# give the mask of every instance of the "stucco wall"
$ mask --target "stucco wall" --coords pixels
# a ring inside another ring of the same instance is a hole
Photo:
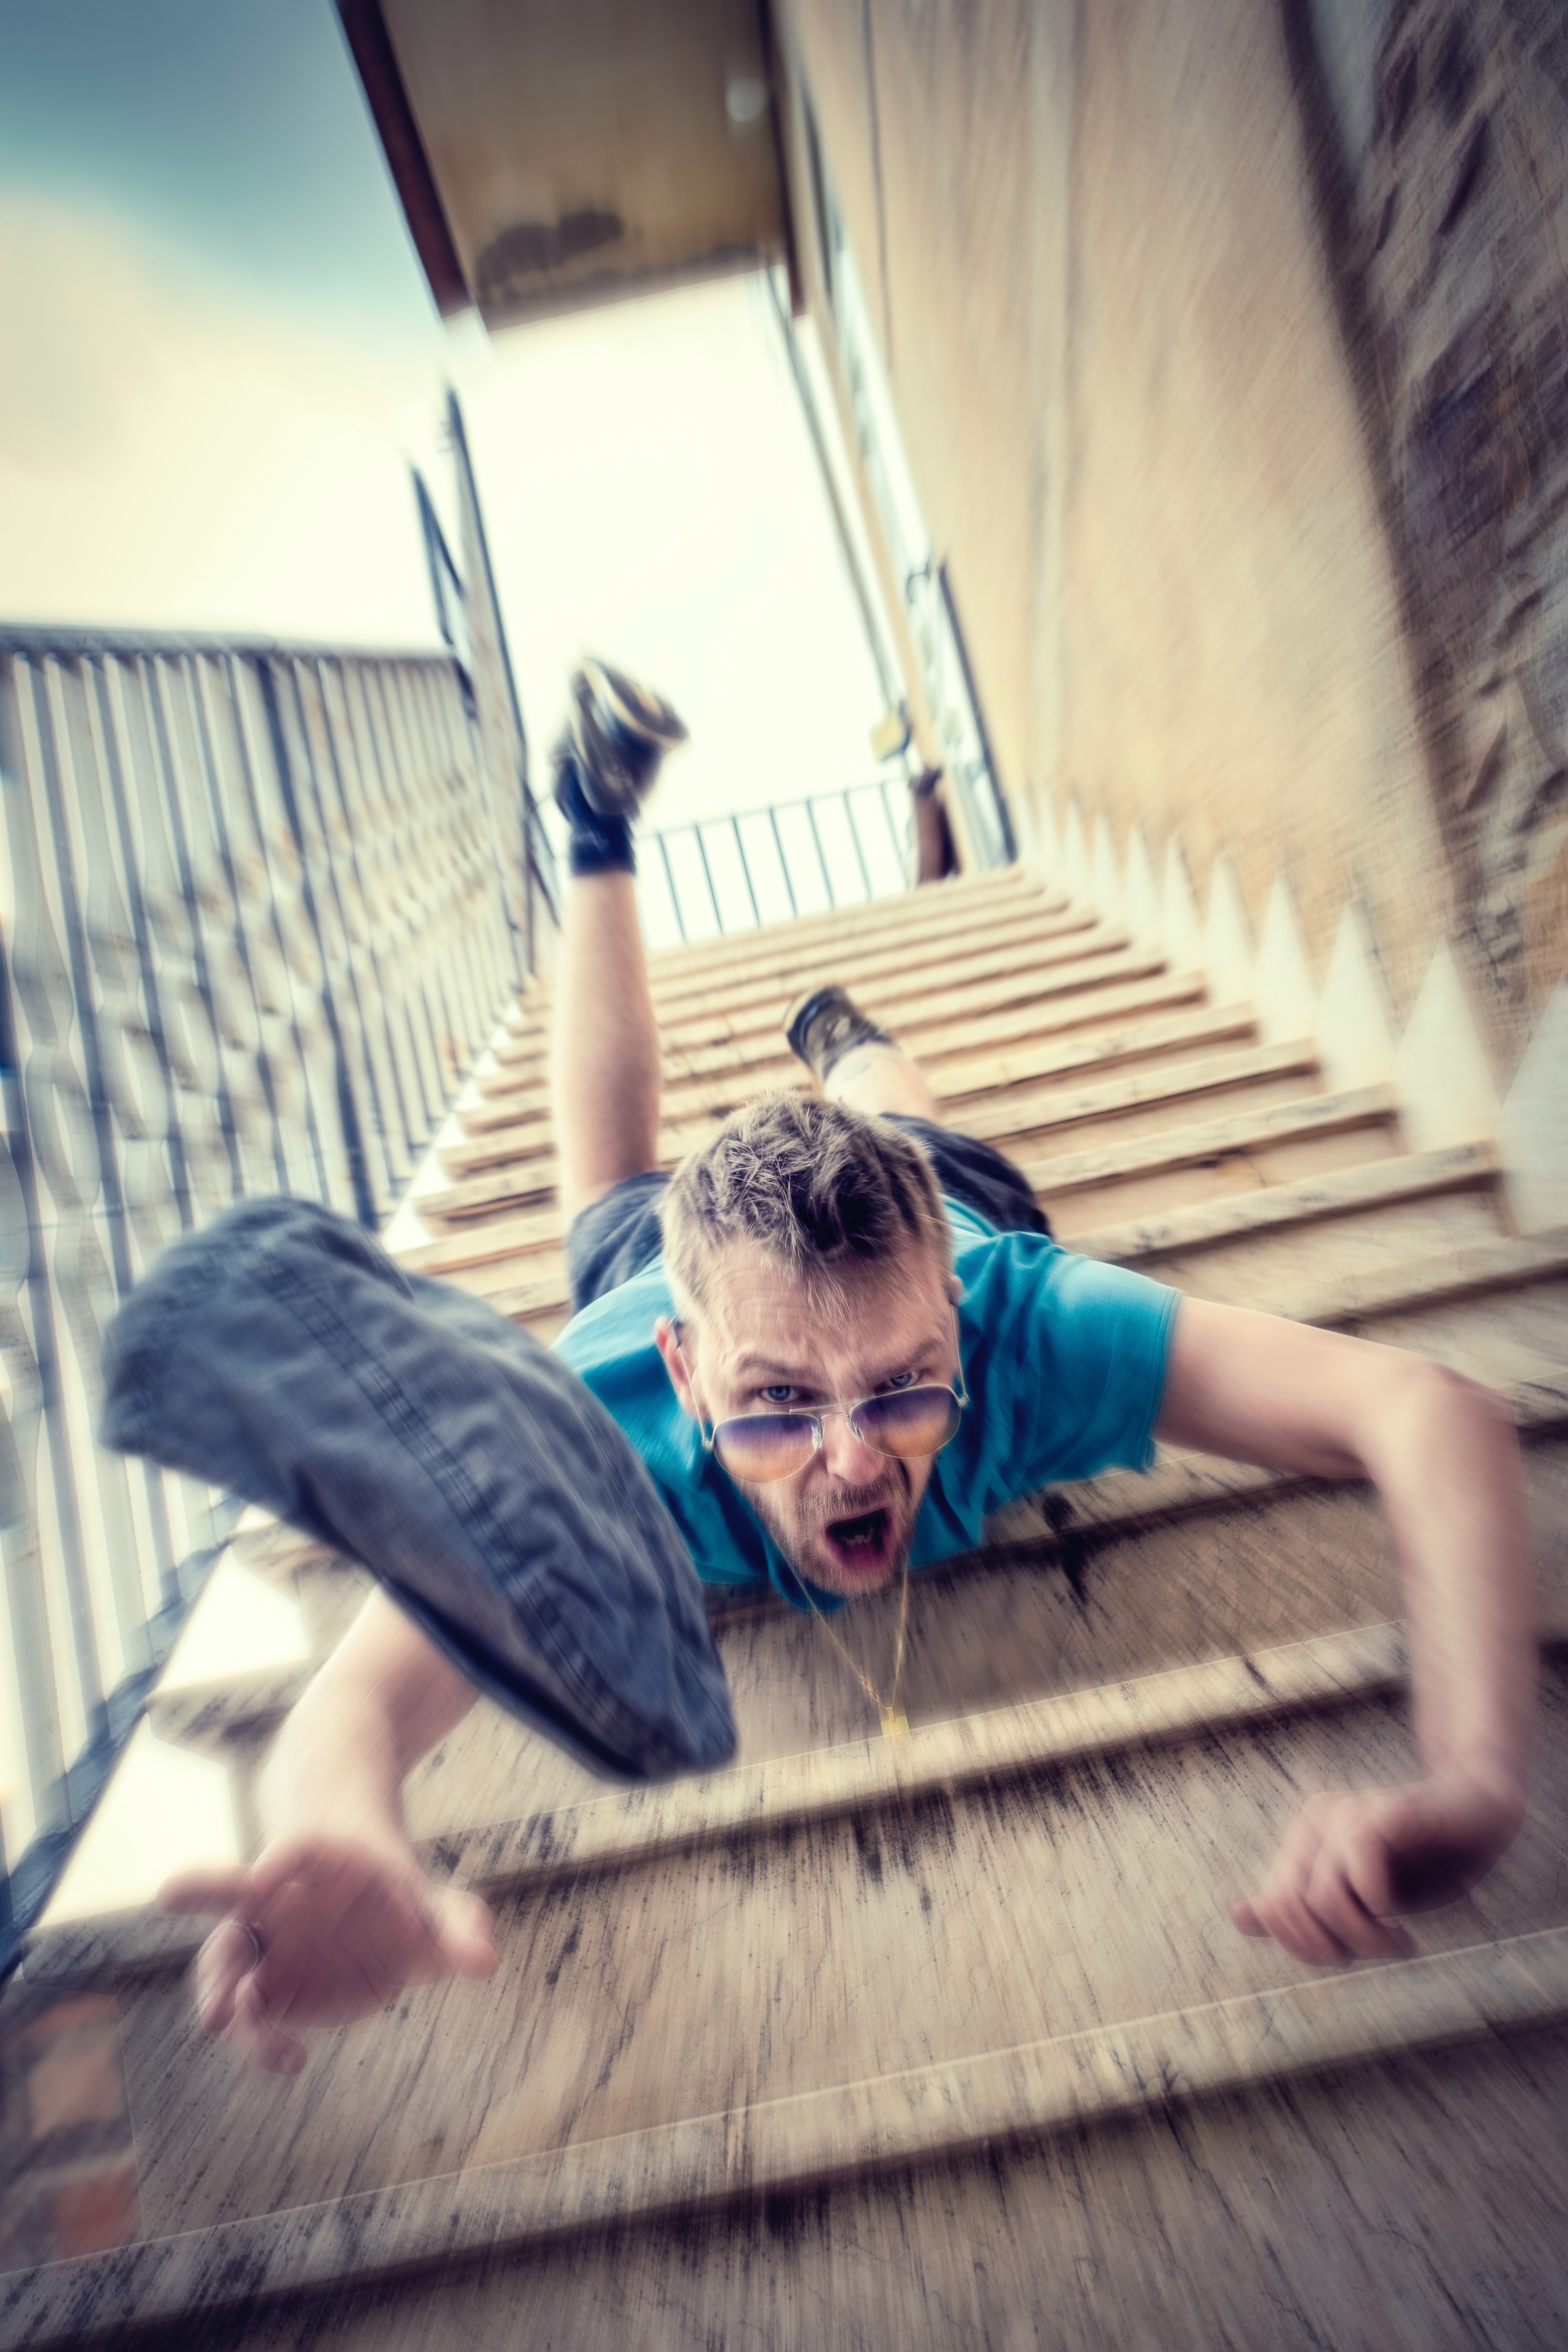
[[[1436,820],[1394,567],[1321,246],[1302,123],[1276,8],[1254,0],[1084,0],[1070,196],[1072,257],[1067,435],[1071,458],[1062,550],[1063,779],[1124,823],[1141,815],[1156,851],[1169,824],[1178,824],[1201,890],[1215,852],[1227,847],[1256,919],[1275,872],[1286,871],[1319,969],[1346,897],[1362,898],[1396,1000],[1407,1007],[1434,941],[1453,919],[1449,870]]]
[[[797,0],[786,16],[786,48],[815,111],[933,546],[948,572],[997,767],[1015,803],[1033,773],[1037,580],[1040,562],[1044,401],[1037,352],[1045,316],[1032,291],[1032,249],[1037,235],[1031,173],[1030,0],[1016,0],[977,14],[944,7],[910,11],[880,0]],[[809,228],[810,196],[796,121],[790,157],[805,279],[829,347],[833,337]],[[994,257],[1009,256],[1014,284],[998,300]],[[888,572],[884,584],[899,619],[900,583]],[[910,672],[916,719],[924,716],[920,686]],[[928,751],[938,756],[935,734],[921,730]]]
[[[1275,873],[1288,871],[1320,971],[1344,898],[1362,897],[1397,1002],[1408,1005],[1433,942],[1455,919],[1449,860],[1440,835],[1390,542],[1337,314],[1292,68],[1272,0],[791,0],[788,32],[809,83],[855,252],[879,318],[906,442],[937,551],[947,558],[1003,783],[1017,809],[1071,790],[1125,831],[1141,820],[1157,856],[1171,824],[1179,824],[1200,892],[1218,847],[1231,851],[1256,920]]]

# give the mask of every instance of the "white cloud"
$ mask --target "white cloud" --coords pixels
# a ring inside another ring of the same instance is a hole
[[[247,310],[129,237],[100,215],[12,199],[0,202],[0,305],[8,324],[0,370],[0,564],[7,617],[426,644],[433,631],[397,424],[411,400],[435,401],[443,353],[434,334],[428,353],[378,354],[347,341],[338,345],[260,310]]]
[[[5,617],[217,632],[255,631],[348,644],[426,644],[435,634],[406,467],[412,449],[448,509],[437,425],[447,374],[462,394],[527,722],[540,753],[554,732],[566,671],[585,647],[644,671],[678,702],[693,730],[654,812],[661,822],[842,786],[868,775],[878,691],[810,450],[758,285],[737,279],[513,331],[492,345],[472,331],[449,340],[416,320],[403,346],[379,351],[240,302],[93,213],[0,198],[0,302],[8,330],[0,372],[0,565]]]

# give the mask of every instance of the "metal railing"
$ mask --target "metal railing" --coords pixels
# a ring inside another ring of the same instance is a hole
[[[515,770],[488,774],[467,681],[446,656],[386,657],[255,645],[0,630],[0,1532],[8,1640],[0,1641],[0,1827],[16,1863],[7,1880],[0,1844],[0,1975],[47,1892],[233,1517],[222,1498],[186,1480],[96,1446],[101,1335],[119,1301],[164,1244],[247,1193],[294,1192],[376,1227],[404,1190],[458,1086],[521,978],[531,908]]]
[[[645,933],[652,948],[700,940],[895,894],[911,886],[912,875],[908,816],[900,825],[888,778],[871,783],[638,835],[639,892]]]

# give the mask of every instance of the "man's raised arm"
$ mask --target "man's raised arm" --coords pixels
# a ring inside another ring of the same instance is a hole
[[[1250,1312],[1185,1299],[1178,1311],[1157,1435],[1166,1442],[1281,1470],[1333,1477],[1363,1475],[1375,1484],[1392,1528],[1403,1574],[1417,1738],[1426,1777],[1405,1787],[1315,1796],[1303,1807],[1259,1893],[1233,1909],[1244,1933],[1273,1936],[1299,1958],[1324,1965],[1406,1955],[1414,1945],[1388,1916],[1454,1900],[1496,1862],[1523,1822],[1528,1745],[1538,1671],[1536,1600],[1517,1436],[1508,1413],[1489,1391],[1420,1356]]]
[[[203,2030],[223,2036],[251,2063],[271,2072],[296,2073],[306,2060],[300,2026],[338,2023],[386,2008],[405,1984],[451,1974],[481,1980],[496,1967],[488,1911],[479,1897],[436,1889],[420,1869],[403,1821],[402,1786],[408,1770],[469,1711],[475,1689],[379,1590],[289,1716],[262,1775],[259,1795],[268,1843],[250,1867],[189,1873],[169,1883],[159,1898],[165,1910],[228,1914],[203,1946],[196,1966],[196,2001]]]

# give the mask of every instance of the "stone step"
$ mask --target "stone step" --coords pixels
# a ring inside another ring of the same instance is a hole
[[[1568,2000],[1562,1800],[1543,1796],[1514,1850],[1474,1895],[1419,1922],[1420,1960],[1309,1982],[1274,1949],[1235,1936],[1225,1900],[1253,1884],[1308,1786],[1402,1778],[1412,1769],[1407,1730],[1387,1701],[1363,1698],[1253,1726],[1066,1760],[1048,1769],[891,1799],[882,1810],[776,1824],[766,1836],[636,1857],[495,1895],[502,1973],[484,1990],[416,1988],[390,2017],[315,2039],[310,2072],[279,2132],[279,2086],[238,2077],[225,2053],[191,2037],[184,1984],[153,1976],[121,1994],[121,2021],[148,2248],[95,2259],[114,2290],[113,2322],[168,2320],[212,2297],[324,2284],[593,2221],[698,2213],[711,2200],[982,2149],[1001,2131],[1084,2130],[1155,2105],[1562,2017]],[[107,2311],[83,2266],[9,2281],[0,2302],[5,2343],[82,2339]],[[1542,1788],[1559,1779],[1568,1725],[1562,1674],[1552,1673],[1542,1717]],[[509,2184],[577,2183],[571,2205],[501,2210]]]
[[[837,942],[924,936],[934,940],[951,937],[975,920],[1003,919],[1015,908],[1038,912],[1066,911],[1066,894],[1016,870],[1005,876],[955,877],[947,882],[787,919],[759,929],[731,932],[706,940],[654,950],[648,960],[650,977],[661,988],[689,981],[697,985],[716,973],[734,973],[805,950],[830,949]]]
[[[958,1022],[942,1019],[928,1028],[902,1030],[898,1040],[921,1061],[940,1093],[942,1063],[959,1054],[982,1055],[1020,1041],[1031,1042],[1097,1017],[1097,1002],[1102,992],[1119,1014],[1131,984],[1158,982],[1164,963],[1158,954],[1108,953],[1093,959],[1067,961],[1041,981],[1030,1003]],[[437,1139],[437,1158],[454,1173],[483,1166],[545,1129],[551,1108],[548,1087],[535,1086],[515,1097],[468,1096],[454,1106]],[[684,1079],[665,1072],[662,1114],[672,1124],[704,1116],[723,1117],[768,1086],[805,1087],[812,1080],[776,1032],[765,1060],[718,1057],[710,1074]]]
[[[910,996],[928,992],[934,966],[954,985],[1002,979],[1028,971],[1038,952],[1055,946],[1096,936],[1103,928],[1089,910],[1076,908],[1055,915],[1026,911],[982,926],[980,937],[962,930],[949,942],[924,940],[889,948],[843,946],[830,956],[804,952],[798,963],[752,980],[718,978],[700,993],[659,1003],[661,1034],[674,1050],[686,1050],[765,1030],[777,1021],[789,997],[812,982],[836,979],[879,1009],[891,1009]],[[542,1062],[548,1049],[552,1003],[544,992],[531,992],[506,1014],[495,1050],[500,1063],[521,1066]]]
[[[963,1708],[1153,1673],[1169,1661],[1279,1647],[1399,1606],[1397,1578],[1374,1497],[1356,1486],[1315,1487],[1280,1475],[1170,1452],[1148,1476],[1117,1475],[1017,1500],[988,1521],[982,1551],[923,1573],[910,1583],[907,1712],[917,1726]],[[742,1758],[789,1755],[874,1728],[874,1712],[810,1619],[747,1589],[712,1596],[715,1628],[737,1703]],[[595,1792],[592,1778],[488,1707],[410,1782],[410,1819],[431,1835],[479,1820],[509,1817],[520,1797],[552,1812]],[[288,1712],[315,1668],[312,1662],[154,1693],[149,1710],[157,1736],[251,1768],[251,1735]],[[1512,1381],[1494,1364],[1494,1386],[1510,1397],[1530,1445],[1529,1470],[1550,1589],[1568,1577],[1552,1517],[1568,1504],[1563,1379],[1547,1367]],[[897,1601],[887,1597],[856,1611],[854,1646],[871,1668],[893,1652]],[[1472,1373],[1481,1370],[1471,1334],[1409,1332],[1409,1341]],[[1114,1625],[1101,1615],[1110,1593],[1121,1595]],[[1089,1583],[1102,1598],[1100,1609],[1086,1603]]]
[[[1281,1228],[1354,1215],[1360,1211],[1449,1192],[1494,1187],[1500,1170],[1495,1148],[1489,1143],[1474,1143],[1394,1158],[1310,1179],[1078,1234],[1071,1245],[1081,1255],[1128,1265],[1182,1256]]]
[[[839,981],[869,1010],[892,1020],[908,999],[926,994],[935,971],[951,988],[1019,985],[1026,989],[1039,959],[1048,951],[1123,934],[1103,924],[1089,908],[1075,907],[1055,914],[1014,913],[985,922],[974,933],[900,949],[845,949],[834,957],[808,956],[786,979],[791,994],[816,982]],[[697,1010],[684,1014],[673,1003],[661,1024],[672,1049],[682,1052],[767,1029],[782,1009],[778,981],[768,978],[716,988]]]
[[[658,1006],[696,1008],[712,990],[767,983],[840,957],[879,952],[903,958],[920,954],[921,941],[933,953],[952,945],[961,949],[978,930],[1006,929],[1086,914],[1059,892],[1027,885],[988,890],[979,886],[943,894],[935,906],[923,889],[756,931],[731,933],[691,948],[658,950],[648,957],[649,985]],[[552,992],[549,981],[525,987],[508,1021],[524,1032],[548,1013]]]
[[[408,1824],[433,1871],[534,1891],[551,1873],[587,1874],[646,1843],[661,1851],[764,1833],[818,1811],[852,1811],[1053,1769],[1068,1761],[1371,1697],[1402,1681],[1397,1570],[1376,1504],[1364,1488],[1212,1482],[1203,1493],[1205,1465],[1173,1460],[1163,1478],[1166,1507],[1119,1515],[1115,1494],[1072,1489],[1053,1525],[1038,1511],[1032,1538],[1014,1506],[1016,1541],[919,1577],[910,1592],[909,1738],[889,1740],[814,1622],[773,1601],[731,1608],[715,1623],[742,1737],[739,1761],[723,1772],[659,1789],[616,1793],[484,1701],[416,1772],[407,1787]],[[195,1924],[134,1911],[46,1926],[28,1941],[27,1982],[88,1990],[184,1965],[200,1937]],[[1568,1450],[1560,1380],[1525,1452],[1548,1642],[1568,1641]],[[238,1737],[291,1704],[306,1675],[289,1689],[240,1681],[186,1696],[190,1726],[205,1706],[210,1754],[226,1755],[221,1710]],[[868,1605],[855,1647],[872,1667],[891,1653],[892,1610]]]
[[[1223,1118],[1197,1124],[1170,1125],[1140,1139],[1118,1138],[1089,1151],[1019,1160],[1023,1172],[1051,1217],[1059,1237],[1070,1241],[1077,1223],[1091,1223],[1136,1185],[1163,1206],[1173,1192],[1170,1180],[1200,1171],[1194,1186],[1206,1198],[1299,1181],[1328,1161],[1364,1163],[1369,1154],[1368,1130],[1384,1129],[1388,1151],[1397,1150],[1392,1096],[1384,1087],[1339,1096],[1299,1097],[1256,1110],[1245,1099]],[[542,1214],[531,1241],[500,1260],[445,1265],[448,1275],[516,1320],[525,1321],[565,1310],[570,1296],[560,1219],[555,1219],[551,1249]]]
[[[795,2344],[795,2315],[823,2312],[825,2267],[833,2302],[818,2340],[847,2347],[935,2341],[980,2352],[1048,2344],[1063,2352],[1213,2352],[1215,2346],[1332,2347],[1345,2352],[1472,2352],[1477,2344],[1546,2349],[1568,2333],[1568,2294],[1542,2253],[1561,2231],[1560,2178],[1568,2160],[1568,2036],[1560,2028],[1565,1941],[1552,1930],[1426,1959],[986,2054],[893,2081],[846,2086],[742,2116],[700,2118],[607,2147],[564,2149],[497,2168],[257,2219],[23,2276],[1,2309],[5,2344],[34,2348],[116,2336],[122,2307],[155,2352],[243,2343],[247,2352],[508,2352],[521,2339],[563,2352],[598,2352],[605,2341],[652,2346]],[[1476,2166],[1434,2160],[1435,2137],[1483,2157]]]
[[[1058,1048],[1040,1077],[993,1097],[965,1097],[950,1122],[993,1141],[1096,1119],[1130,1119],[1167,1099],[1178,1106],[1186,1095],[1308,1076],[1316,1067],[1315,1049],[1308,1046],[1256,1048],[1234,1043],[1255,1035],[1254,1016],[1244,1007],[1215,1013],[1202,1008],[1121,1023],[1110,1028],[1086,1027],[1078,1039]],[[398,1210],[383,1238],[392,1255],[413,1270],[444,1272],[558,1244],[563,1230],[549,1202],[556,1181],[553,1164],[517,1192],[508,1182],[489,1191],[453,1228],[424,1221],[437,1192],[450,1190],[429,1166],[421,1171],[416,1193]],[[1102,1066],[1120,1074],[1092,1088],[1072,1086]],[[535,1204],[520,1212],[520,1198]]]
[[[923,1573],[911,1586],[911,1717],[932,1703],[921,1696],[926,1618],[935,1630],[973,1570],[1027,1554],[1026,1564],[1077,1563],[1148,1528],[1282,1499],[1303,1483],[1277,1473],[1167,1451],[1148,1475],[1121,1474],[1021,1498],[986,1522],[984,1549],[974,1559]],[[1522,1430],[1544,1438],[1568,1418],[1568,1377],[1552,1357],[1490,1325],[1476,1311],[1445,1324],[1419,1323],[1411,1310],[1438,1308],[1447,1297],[1438,1275],[1408,1268],[1390,1292],[1391,1309],[1405,1309],[1407,1325],[1395,1333],[1369,1312],[1366,1286],[1357,1286],[1356,1318],[1380,1337],[1412,1346],[1487,1382],[1507,1397]],[[306,1661],[295,1666],[155,1691],[148,1706],[158,1736],[216,1753],[288,1711],[315,1667]],[[808,1651],[749,1668],[741,1683],[773,1717],[777,1702],[763,1697],[771,1680],[789,1691],[810,1685],[809,1660],[822,1648],[811,1621],[773,1606],[788,1651],[797,1624],[807,1629]],[[870,1651],[891,1647],[893,1600],[888,1595],[856,1611]],[[1324,1601],[1327,1616],[1295,1630],[1316,1632],[1333,1621],[1345,1601],[1337,1584]],[[1344,1300],[1320,1299],[1321,1323],[1342,1323]],[[1191,1584],[1191,1570],[1184,1564],[1172,1575],[1157,1571],[1174,1591]],[[1350,1512],[1358,1522],[1372,1507],[1363,1496]],[[295,1538],[307,1563],[317,1556],[306,1538]],[[1353,1559],[1367,1548],[1360,1536],[1343,1557]],[[1074,1671],[1092,1672],[1096,1661],[1086,1652]],[[726,1615],[725,1596],[711,1595],[718,1619]],[[1295,1540],[1288,1532],[1279,1538],[1288,1555]],[[1063,1654],[1059,1634],[1046,1654]],[[1541,1476],[1555,1476],[1556,1454]],[[931,1602],[936,1579],[944,1599]],[[1018,1673],[1018,1662],[1009,1657],[1005,1671]],[[1328,1517],[1345,1519],[1338,1505]],[[1235,1580],[1227,1565],[1221,1582]]]
[[[1041,1013],[1035,1042],[930,1073],[933,1093],[963,1104],[962,1112],[946,1114],[951,1123],[976,1133],[1008,1115],[1005,1099],[990,1107],[980,1100],[1092,1070],[1181,1055],[1254,1036],[1256,1019],[1248,1007],[1210,1009],[1201,1004],[1202,981],[1172,979],[1068,999],[1051,1013]],[[394,1255],[408,1242],[435,1238],[420,1228],[420,1220],[458,1217],[552,1198],[557,1183],[552,1129],[545,1121],[517,1129],[512,1157],[493,1171],[450,1183],[433,1157],[428,1158],[387,1234]],[[711,1133],[712,1118],[670,1124],[660,1136],[660,1165],[671,1166]],[[440,1140],[459,1141],[455,1127],[447,1127]],[[1068,1045],[1055,1040],[1080,1030]],[[1168,1005],[1191,1009],[1165,1013]]]
[[[1271,1145],[1329,1135],[1341,1135],[1393,1122],[1396,1112],[1392,1089],[1382,1086],[1298,1099],[1258,1110],[1245,1103],[1218,1118],[1174,1127],[1134,1139],[1122,1137],[1086,1150],[1034,1157],[1020,1161],[1024,1174],[1042,1202],[1059,1202],[1068,1195],[1198,1165],[1230,1161]]]
[[[1052,951],[995,960],[1007,967],[1005,976],[956,985],[943,970],[933,975],[929,966],[896,1004],[862,992],[857,999],[918,1055],[920,1033],[958,1019],[998,1015],[1099,982],[1110,985],[1163,971],[1163,959],[1141,953],[1131,958],[1125,933],[1110,930],[1085,934],[1081,941],[1057,941]],[[664,1085],[669,1089],[751,1072],[755,1086],[765,1082],[758,1074],[792,1060],[780,1024],[788,1001],[781,992],[748,1033],[694,1046],[679,1046],[661,1024]],[[542,1052],[526,1066],[488,1055],[480,1062],[453,1108],[468,1131],[547,1108],[546,1060]]]

